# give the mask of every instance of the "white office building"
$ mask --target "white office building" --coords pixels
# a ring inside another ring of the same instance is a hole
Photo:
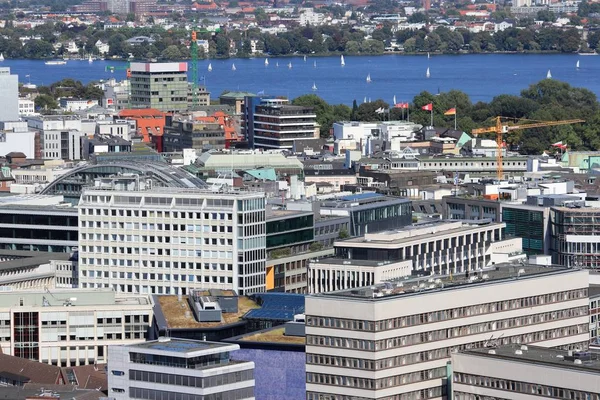
[[[239,345],[204,341],[187,340],[161,337],[157,340],[134,345],[110,347],[107,373],[109,390],[108,397],[115,400],[144,399],[184,400],[254,400],[254,370],[255,366],[253,361],[232,361],[229,354],[239,349]]]
[[[85,135],[82,128],[82,121],[78,116],[72,115],[55,115],[53,116],[34,116],[26,117],[27,122],[30,129],[40,131],[40,137],[42,158],[47,159],[81,160],[81,137]]]
[[[513,266],[507,265],[473,274],[448,275],[436,278],[426,276],[374,285],[363,288],[311,295],[306,298],[306,387],[308,400],[427,399],[447,398],[446,378],[451,375],[448,364],[453,353],[465,349],[510,344],[534,344],[544,347],[558,347],[568,349],[586,349],[589,341],[588,297],[588,272],[584,270],[530,266]]]
[[[190,289],[232,289],[243,295],[265,291],[266,236],[265,231],[265,193],[235,190],[217,191],[207,189],[157,188],[147,190],[137,176],[121,179],[118,183],[84,190],[79,203],[79,237],[80,283],[83,288],[110,287],[119,292],[162,294],[188,294]]]
[[[153,305],[151,295],[120,295],[111,290],[46,289],[34,291],[0,291],[0,344],[2,353],[54,365],[65,366],[87,365],[107,362],[108,346],[136,343],[147,339],[153,316]]]
[[[21,99],[21,98],[18,100],[19,116],[29,116],[34,115],[36,114],[35,109],[35,104],[33,100],[27,99]]]
[[[600,400],[600,354],[586,351],[570,351],[551,349],[535,346],[515,344],[497,347],[467,350],[452,354],[453,383],[452,383],[453,399],[460,400],[493,399],[537,399],[542,398]]]
[[[7,121],[17,121],[19,118],[19,108],[18,85],[18,75],[10,73],[10,68],[6,67],[2,67],[0,70],[0,121],[4,122]]]
[[[22,152],[28,158],[36,158],[35,145],[36,133],[28,128],[26,122],[16,121],[11,121],[9,122],[0,122],[0,154],[5,155],[11,152]]]

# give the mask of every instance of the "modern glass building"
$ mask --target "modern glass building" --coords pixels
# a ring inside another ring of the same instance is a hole
[[[548,218],[548,208],[524,205],[508,205],[502,204],[502,220],[506,225],[504,232],[505,237],[521,237],[523,251],[528,255],[545,254],[545,250],[548,246],[546,237]]]
[[[551,234],[551,246],[550,251],[553,263],[563,265],[568,267],[591,268],[595,269],[600,267],[600,208],[584,207],[580,208],[558,207],[551,207],[550,212]]]

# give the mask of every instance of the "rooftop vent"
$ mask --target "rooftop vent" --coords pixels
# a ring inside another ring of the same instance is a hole
[[[522,345],[521,348],[521,350],[526,351],[528,350],[528,347],[526,345]]]
[[[574,362],[574,364],[579,365],[583,364],[582,363],[582,360],[580,359],[575,359]]]
[[[492,355],[496,354],[496,351],[492,349],[493,350],[488,350],[488,354],[492,354]]]
[[[518,349],[515,351],[515,355],[521,355],[523,354],[522,350]]]
[[[158,342],[164,343],[165,342],[170,342],[171,339],[168,337],[164,337],[162,336],[158,338]]]

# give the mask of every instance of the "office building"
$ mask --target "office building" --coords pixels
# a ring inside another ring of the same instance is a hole
[[[303,165],[296,157],[287,157],[279,152],[264,152],[261,150],[236,150],[224,152],[203,152],[197,159],[195,165],[196,173],[200,178],[217,177],[224,172],[229,172],[234,169],[237,170],[248,170],[262,168],[273,168],[278,176],[302,175]]]
[[[70,253],[77,249],[78,243],[78,221],[77,210],[69,204],[65,204],[63,196],[57,195],[52,196],[36,195],[16,195],[0,197],[0,250],[15,250],[66,253]]]
[[[130,64],[131,104],[131,108],[151,108],[166,112],[183,111],[188,109],[188,93],[187,70],[188,66],[186,62],[178,63],[174,62],[170,63],[143,63],[135,62]]]
[[[551,234],[551,244],[550,251],[553,263],[570,267],[587,268],[595,269],[600,267],[600,208],[584,207],[551,207],[550,212]]]
[[[540,399],[538,398],[600,400],[600,354],[587,351],[569,351],[545,348],[537,346],[513,344],[503,346],[466,350],[452,354],[452,384],[453,398],[457,400],[492,399]]]
[[[234,190],[216,192],[209,189],[148,188],[134,176],[110,180],[96,188],[84,189],[79,205],[79,223],[80,286],[84,288],[110,287],[119,292],[163,294],[187,294],[190,289],[233,289],[241,295],[265,291],[265,193]]]
[[[491,344],[534,344],[544,347],[558,347],[568,349],[586,349],[588,345],[588,271],[567,268],[505,265],[471,274],[446,275],[435,277],[417,277],[354,289],[310,295],[306,299],[306,359],[307,399],[442,399],[449,395],[447,387],[448,365],[453,352],[471,348],[487,347]]]
[[[0,68],[0,122],[15,121],[19,121],[19,115],[18,75],[12,74],[9,67]]]
[[[79,116],[73,115],[46,115],[44,116],[31,116],[26,118],[29,128],[40,132],[41,150],[42,158],[47,159],[81,160],[81,137],[85,135],[82,129],[82,122]]]
[[[590,344],[596,345],[596,346],[600,345],[600,285],[594,284],[590,284],[589,289],[589,302],[590,324]],[[589,274],[592,275],[593,271]]]
[[[54,365],[65,366],[84,365],[107,362],[107,346],[134,343],[147,339],[153,316],[153,304],[150,296],[116,294],[110,290],[47,289],[31,291],[0,291],[0,344],[2,353]]]
[[[33,251],[0,250],[0,290],[8,291],[19,290],[43,290],[57,288],[76,288],[78,284],[77,277],[77,265],[76,254]]]
[[[185,149],[195,149],[203,151],[214,150],[220,150],[226,148],[226,136],[224,126],[217,121],[212,121],[208,122],[196,120],[193,116],[188,116],[174,117],[168,116],[162,137],[162,148],[164,152],[181,152]]]
[[[40,134],[31,129],[29,129],[26,122],[17,121],[5,122],[0,122],[0,153],[5,155],[12,152],[18,152],[22,153],[29,159],[38,158],[40,149]]]
[[[19,98],[18,103],[19,112],[19,116],[30,116],[35,114],[35,104],[33,100]]]
[[[108,374],[109,396],[116,400],[141,399],[171,399],[194,400],[218,399],[229,400],[254,400],[254,362],[234,362],[230,355],[239,349],[239,345],[205,341],[196,341],[162,337],[157,340],[126,346],[113,346],[109,349]]]
[[[523,250],[527,255],[548,254],[551,240],[550,239],[549,208],[528,204],[501,204],[502,220],[505,225],[504,233],[506,237],[521,237]]]

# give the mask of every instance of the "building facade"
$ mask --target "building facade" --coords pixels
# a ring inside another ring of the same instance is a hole
[[[150,296],[128,296],[118,295],[110,290],[81,290],[47,289],[35,291],[0,292],[0,343],[2,353],[54,365],[65,366],[84,365],[107,362],[108,346],[113,345],[133,343],[147,339],[153,316],[153,304]]]
[[[233,289],[242,295],[265,291],[265,193],[239,191],[217,192],[207,189],[183,189],[171,188],[147,190],[139,186],[118,186],[113,189],[85,190],[79,203],[79,226],[80,285],[84,288],[111,287],[117,292],[163,294],[187,294],[190,289]]]
[[[183,111],[188,109],[188,100],[187,63],[182,63],[131,63],[130,66],[131,75],[130,79],[131,83],[131,104],[132,108],[153,108],[164,112]]]
[[[585,207],[581,208],[557,207],[550,207],[551,239],[550,251],[553,263],[573,267],[594,269],[600,267],[600,208]]]
[[[308,400],[427,399],[447,398],[448,363],[453,352],[461,349],[486,347],[491,344],[534,343],[542,347],[587,348],[589,338],[588,327],[588,272],[581,270],[526,266],[503,266],[471,275],[445,275],[434,279],[423,277],[397,281],[355,289],[312,295],[306,298],[306,387]]]
[[[600,400],[600,355],[594,352],[557,350],[536,346],[514,344],[492,348],[467,350],[452,354],[453,380],[451,384],[453,389],[453,398],[457,400],[494,399],[536,399],[540,398]]]
[[[19,119],[18,75],[14,74],[11,74],[10,68],[6,67],[0,69],[0,121],[4,122],[9,121],[18,121]]]
[[[161,337],[160,340],[126,346],[114,346],[109,349],[108,377],[109,397],[118,400],[141,399],[222,400],[254,400],[254,361],[232,361],[229,355],[239,349],[239,345],[204,341],[196,341]]]
[[[286,105],[267,105],[256,106],[252,117],[254,125],[252,131],[254,135],[247,139],[252,143],[254,148],[281,149],[293,150],[295,140],[319,139],[319,130],[316,123],[316,114],[313,108],[309,107]]]

